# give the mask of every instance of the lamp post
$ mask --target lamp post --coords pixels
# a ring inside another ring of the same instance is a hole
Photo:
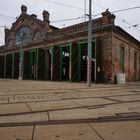
[[[89,15],[88,28],[88,50],[87,54],[88,52],[87,59],[87,84],[89,88],[91,85],[91,66],[92,62],[91,64],[92,54],[92,17],[91,19],[92,7],[91,9],[92,5],[92,0],[89,0],[89,13],[88,17]]]
[[[19,58],[20,56],[19,61],[19,80],[22,80],[23,78],[23,60],[24,62],[23,53],[23,41],[22,43],[23,39],[23,35],[24,36],[22,32],[20,34],[20,45]]]
[[[86,15],[87,17],[86,12],[86,0],[84,0],[84,17],[86,22]]]

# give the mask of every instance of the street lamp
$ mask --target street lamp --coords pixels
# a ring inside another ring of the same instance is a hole
[[[84,0],[84,14],[85,18],[84,16],[85,20],[86,22],[86,15],[87,17],[86,12],[86,0]]]
[[[23,39],[24,35],[22,31],[20,34],[20,45],[19,58],[20,56],[19,61],[19,80],[22,80],[23,78],[23,60],[24,62],[23,53]]]
[[[88,48],[87,63],[87,84],[89,88],[91,85],[91,66],[92,62],[91,64],[92,54],[92,20],[91,15],[92,11],[91,6],[92,8],[92,0],[89,0],[89,13],[88,17],[89,15],[88,28]]]

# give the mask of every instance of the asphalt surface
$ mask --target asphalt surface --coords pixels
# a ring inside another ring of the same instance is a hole
[[[41,81],[29,81],[23,80],[23,81],[4,79],[0,79],[0,140],[68,140],[140,140],[140,82],[132,83],[128,83],[120,85],[98,84],[93,83],[91,87],[87,87],[86,83],[53,82]]]

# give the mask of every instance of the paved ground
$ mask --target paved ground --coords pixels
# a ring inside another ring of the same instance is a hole
[[[8,80],[1,79],[0,82],[0,140],[140,140],[140,82],[134,83],[128,83],[124,85],[113,85],[93,84],[89,89],[85,83],[77,83],[36,81],[28,81]]]

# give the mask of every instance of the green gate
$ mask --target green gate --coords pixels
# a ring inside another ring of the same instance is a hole
[[[78,43],[73,43],[70,48],[70,52],[71,56],[70,59],[70,63],[71,75],[70,73],[71,77],[71,81],[80,81],[80,68],[79,68],[81,60],[81,56],[80,49],[78,48],[80,48]]]
[[[59,76],[60,72],[60,48],[58,46],[54,46],[52,54],[53,54],[52,67],[52,80],[58,80],[56,81],[60,80],[59,77],[60,79],[60,74]]]
[[[19,75],[19,53],[15,53],[14,58],[14,78],[17,79],[18,79]]]
[[[37,54],[36,50],[32,50],[31,52],[30,50],[30,79],[37,79]]]
[[[4,56],[2,56],[4,55],[0,56],[0,77],[3,78],[4,78]]]
[[[38,61],[37,74],[37,79],[40,80],[44,80],[45,76],[45,72],[44,74],[45,70],[44,72],[45,66],[45,49],[41,48],[39,48],[38,51]]]
[[[136,75],[137,71],[137,53],[134,53],[134,81],[136,81],[136,77],[137,73]]]
[[[24,53],[24,65],[23,70],[24,68],[23,77],[25,79],[29,79],[30,77],[30,66],[29,68],[30,64],[30,60],[29,62],[30,58],[30,52],[26,51]]]
[[[12,78],[12,54],[7,54],[6,57],[6,78]]]

